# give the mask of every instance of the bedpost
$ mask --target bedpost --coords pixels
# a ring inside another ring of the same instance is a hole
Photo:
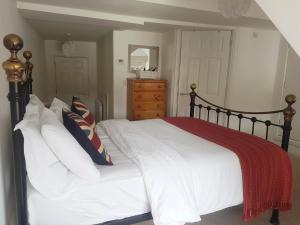
[[[3,40],[4,46],[10,51],[11,55],[9,59],[2,64],[3,68],[7,75],[7,79],[9,83],[9,89],[8,100],[10,101],[12,118],[12,128],[21,120],[23,115],[22,108],[22,100],[21,96],[22,82],[22,76],[25,69],[25,65],[18,59],[17,55],[18,51],[22,49],[23,45],[23,40],[18,36],[14,34],[10,34],[5,36]]]
[[[292,106],[296,101],[296,96],[291,94],[286,96],[285,100],[288,105],[283,111],[284,117],[284,121],[283,130],[281,147],[286,151],[288,151],[290,137],[290,133],[292,129],[292,125],[291,124],[294,116],[296,112],[294,108]],[[270,222],[275,225],[279,225],[280,224],[279,215],[279,211],[278,209],[274,209],[271,217]]]
[[[281,147],[286,151],[288,151],[289,141],[290,137],[290,133],[292,129],[291,122],[292,124],[293,116],[294,116],[296,112],[294,108],[292,106],[296,101],[296,96],[294,95],[288,95],[287,97],[286,95],[285,101],[287,102],[288,106],[283,110],[284,117],[283,134]]]
[[[190,87],[192,91],[190,93],[190,117],[194,117],[195,101],[196,95],[195,88],[196,90],[196,85],[194,82]]]
[[[25,100],[22,94],[22,77],[25,67],[25,65],[18,59],[17,54],[23,47],[23,40],[17,35],[13,34],[9,34],[4,37],[3,42],[5,47],[10,51],[11,55],[9,59],[2,64],[4,70],[5,70],[9,84],[9,89],[8,100],[10,101],[11,119],[12,130],[18,122],[23,119],[24,111],[24,102]],[[13,149],[14,171],[15,182],[16,188],[16,193],[17,219],[19,225],[28,225],[27,214],[27,204],[26,181],[26,177],[25,162],[23,148],[23,137],[20,131],[16,131],[18,132],[13,132]]]
[[[32,53],[29,51],[24,51],[23,54],[24,58],[26,59],[25,66],[26,83],[25,90],[26,100],[26,104],[28,103],[30,98],[30,94],[32,94],[32,81],[33,83],[32,75],[33,65],[30,61],[30,60],[32,57]]]

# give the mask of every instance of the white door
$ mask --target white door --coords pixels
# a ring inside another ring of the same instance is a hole
[[[183,31],[182,35],[181,58],[179,82],[179,88],[177,110],[177,116],[189,116],[190,106],[190,99],[189,94],[191,90],[189,86],[193,83],[197,84],[196,92],[202,97],[220,106],[224,106],[225,100],[226,84],[227,80],[230,50],[231,31]]]
[[[55,57],[55,67],[56,89],[56,96],[64,101],[70,105],[72,100],[73,95],[80,97],[85,103],[89,104],[89,87],[88,64],[88,59],[81,57]]]

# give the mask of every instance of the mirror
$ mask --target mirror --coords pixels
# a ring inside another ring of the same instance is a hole
[[[129,60],[128,67],[129,72],[135,72],[140,70],[143,71],[158,71],[159,59],[159,47],[149,46],[133,45],[129,45],[128,48],[128,56]]]

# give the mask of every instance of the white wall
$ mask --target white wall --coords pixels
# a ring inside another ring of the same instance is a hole
[[[16,225],[15,202],[15,195],[13,182],[12,151],[10,116],[9,103],[6,97],[8,92],[8,84],[5,74],[1,67],[0,72],[0,103],[1,107],[0,112],[0,225]],[[32,51],[33,55],[32,61],[34,65],[34,71],[33,75],[34,81],[33,85],[34,91],[37,95],[44,99],[46,98],[44,73],[45,75],[44,60],[44,48],[43,41],[40,37],[17,12],[15,0],[1,0],[0,15],[0,36],[1,40],[6,34],[11,33],[16,33],[22,37],[25,45],[23,49],[28,49]],[[0,61],[1,63],[9,57],[9,53],[3,46],[1,41],[0,50]],[[22,58],[20,53],[19,56]]]
[[[246,28],[239,28],[233,32],[233,43],[230,74],[228,78],[226,102],[226,107],[246,111],[268,111],[273,109],[273,99],[274,89],[277,73],[277,66],[281,36],[278,31],[254,29]],[[257,126],[257,133],[264,137],[265,126]],[[244,124],[244,130],[250,130],[251,126],[250,122]],[[271,116],[257,116],[257,118],[266,119],[271,119]],[[232,126],[237,128],[237,123],[232,122]]]
[[[128,31],[113,31],[113,68],[114,90],[114,107],[113,105],[114,113],[114,118],[126,118],[127,90],[127,83],[126,79],[129,77],[135,77],[135,74],[128,72],[128,45],[131,44],[135,45],[158,46],[159,48],[159,69],[161,64],[161,55],[162,37],[161,33],[150,32],[134,31],[126,30]],[[118,62],[121,58],[122,62]]]
[[[113,79],[113,32],[110,32],[104,36],[104,37],[97,41],[98,71],[98,97],[104,105],[103,113],[104,119],[113,119],[113,103],[114,97],[113,99],[114,94]]]
[[[85,57],[88,59],[89,81],[89,93],[91,101],[88,103],[93,113],[94,112],[95,102],[97,98],[97,51],[96,42],[75,42],[75,49],[71,57]],[[55,64],[54,62],[55,56],[64,56],[61,50],[61,46],[62,42],[54,40],[46,40],[45,43],[46,65],[47,71],[47,80],[48,102],[51,101],[56,94],[55,71]]]
[[[239,108],[245,110],[251,110],[256,109],[261,111],[266,110],[270,110],[272,107],[273,94],[275,81],[276,77],[278,56],[279,53],[280,35],[279,31],[263,30],[259,30],[247,28],[239,28],[233,32],[233,43],[230,75],[228,79],[226,107]]]
[[[299,87],[300,79],[299,73],[300,69],[300,58],[294,50],[289,46],[284,38],[282,38],[280,48],[280,61],[279,59],[276,81],[274,89],[273,103],[275,108],[285,108],[287,105],[285,101],[285,96],[289,94],[295,94],[298,98],[296,102],[292,107],[296,109],[296,114],[292,122],[292,126],[293,128],[291,134],[289,150],[292,154],[300,155],[300,112],[300,103],[299,101],[300,91]],[[279,144],[281,140],[281,130],[276,130],[275,137]],[[278,121],[278,116],[274,117],[274,121]],[[281,117],[282,120],[282,114]]]

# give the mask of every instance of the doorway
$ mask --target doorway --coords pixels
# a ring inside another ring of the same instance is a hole
[[[80,97],[87,105],[90,101],[89,84],[88,58],[84,57],[66,57],[58,56],[54,58],[55,68],[56,94],[57,97],[70,105],[72,100],[73,95]]]

